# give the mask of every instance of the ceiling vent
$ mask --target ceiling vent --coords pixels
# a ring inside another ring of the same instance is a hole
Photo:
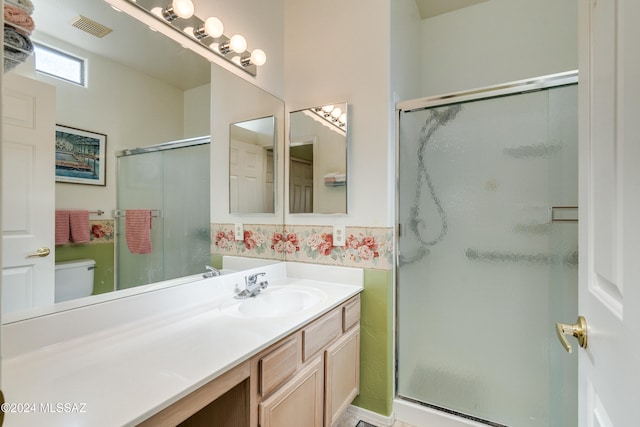
[[[71,23],[72,26],[77,28],[96,37],[101,38],[112,32],[112,29],[79,14]]]

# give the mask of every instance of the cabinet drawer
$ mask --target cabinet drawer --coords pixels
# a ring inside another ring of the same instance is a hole
[[[332,341],[342,334],[342,310],[334,310],[307,327],[303,331],[303,361],[308,360]]]
[[[360,299],[359,294],[355,299],[346,304],[342,309],[342,322],[343,332],[345,332],[358,323],[360,319]]]
[[[323,386],[324,388],[322,358],[318,356],[282,387],[276,391],[273,395],[258,405],[258,424],[262,427],[322,427],[323,423]]]
[[[259,389],[260,395],[264,397],[274,390],[295,373],[297,366],[298,352],[297,347],[297,339],[294,337],[263,357],[259,361]]]

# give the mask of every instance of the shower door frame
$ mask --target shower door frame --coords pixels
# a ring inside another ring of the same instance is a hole
[[[400,189],[400,113],[407,113],[436,107],[491,99],[506,96],[528,93],[552,88],[577,84],[579,79],[577,70],[565,72],[553,74],[474,89],[446,94],[403,101],[396,103],[395,172],[396,185],[395,190],[395,203],[394,258],[393,272],[395,289],[394,296],[395,317],[394,384],[394,398],[445,414],[456,416],[468,421],[480,423],[484,425],[496,426],[500,425],[474,416],[413,399],[398,394],[399,382],[399,336],[398,283],[399,243],[402,230],[399,223],[400,211],[399,193]]]

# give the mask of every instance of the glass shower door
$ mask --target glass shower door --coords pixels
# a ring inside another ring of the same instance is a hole
[[[205,272],[205,266],[211,263],[210,232],[210,144],[197,145],[118,156],[118,209],[120,213],[116,225],[117,234],[116,249],[116,282],[117,290]],[[144,254],[131,253],[127,244],[124,212],[128,209],[148,209],[152,211],[150,236],[152,251]]]
[[[577,85],[569,85],[533,92],[400,112],[399,149],[399,220],[402,232],[398,242],[397,297],[398,335],[398,397],[495,425],[522,426],[577,426],[577,355],[566,353],[555,337],[554,321],[577,317],[577,221],[549,222],[549,207],[573,207],[563,210],[570,220],[575,213],[578,199],[577,140]]]

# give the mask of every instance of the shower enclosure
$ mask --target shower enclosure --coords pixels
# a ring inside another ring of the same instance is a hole
[[[566,353],[555,336],[555,321],[577,317],[578,255],[577,204],[578,196],[577,73],[567,73],[444,97],[408,101],[399,104],[398,171],[398,210],[399,224],[397,282],[397,394],[400,399],[490,425],[522,427],[577,426],[577,355]]]
[[[210,250],[210,136],[127,150],[117,153],[117,171],[116,252],[116,289],[122,289],[190,275],[205,271],[205,266],[211,263]],[[151,248],[149,253],[132,253],[127,243],[126,210],[149,210],[151,217],[149,233]]]

